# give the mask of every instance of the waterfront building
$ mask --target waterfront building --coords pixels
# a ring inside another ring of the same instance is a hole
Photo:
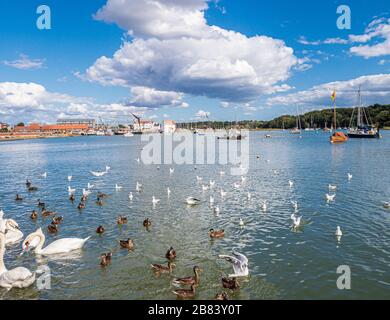
[[[163,130],[165,134],[171,134],[175,133],[176,129],[176,122],[173,120],[164,120],[163,125]]]

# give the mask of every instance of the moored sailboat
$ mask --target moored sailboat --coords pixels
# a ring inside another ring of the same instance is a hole
[[[342,143],[348,141],[348,137],[342,132],[340,131],[336,131],[331,135],[330,140],[330,142],[333,143]],[[334,105],[333,126],[332,126],[335,130],[337,127],[336,106],[336,91],[334,91],[331,96],[332,101],[334,102]]]

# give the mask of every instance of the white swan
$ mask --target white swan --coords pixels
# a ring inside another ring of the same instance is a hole
[[[31,248],[35,248],[34,252],[39,255],[48,255],[57,254],[68,253],[75,250],[81,249],[84,245],[91,237],[88,237],[84,239],[76,238],[66,238],[60,239],[55,241],[43,248],[45,241],[45,236],[40,227],[37,231],[27,236],[22,245],[23,253],[30,250]]]
[[[4,227],[0,227],[0,243],[0,287],[6,288],[8,291],[14,287],[19,288],[25,288],[31,286],[35,281],[35,273],[30,272],[29,270],[23,267],[18,267],[11,270],[7,270],[4,263],[5,243],[5,236],[3,232]]]
[[[233,251],[233,256],[221,255],[219,255],[219,258],[223,259],[231,263],[233,267],[234,273],[235,274],[229,275],[229,278],[241,277],[245,277],[249,275],[249,271],[248,264],[249,262],[246,256],[240,253]]]
[[[330,202],[335,201],[335,197],[336,195],[335,194],[331,195],[330,194],[326,194],[326,198],[327,202]]]
[[[334,185],[329,184],[328,187],[328,188],[330,191],[334,191],[338,188],[336,187],[338,186]]]
[[[295,229],[299,228],[301,224],[301,220],[302,216],[297,217],[293,214],[291,215],[291,219],[293,222],[293,228]]]
[[[5,231],[5,245],[15,243],[19,241],[23,238],[23,233],[20,231],[19,226],[15,220],[11,219],[6,219],[1,221],[4,225]]]
[[[186,200],[186,202],[187,204],[192,206],[197,205],[201,202],[199,199],[192,197],[188,197]]]

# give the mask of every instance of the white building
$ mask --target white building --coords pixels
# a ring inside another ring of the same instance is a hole
[[[134,122],[133,127],[134,132],[151,133],[155,133],[160,131],[160,125],[157,123],[153,121],[149,120],[140,120],[139,122],[137,121]]]
[[[176,122],[172,120],[164,120],[163,125],[163,129],[165,134],[171,134],[175,133],[176,129]]]

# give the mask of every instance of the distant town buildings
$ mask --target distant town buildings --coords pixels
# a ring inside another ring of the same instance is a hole
[[[4,123],[0,122],[0,130],[8,130],[9,129],[9,125],[6,123]]]
[[[88,125],[89,128],[93,128],[96,126],[96,122],[95,119],[69,119],[63,118],[65,119],[58,119],[57,122],[58,125]]]
[[[141,119],[139,120],[134,122],[133,126],[134,132],[139,133],[150,133],[159,132],[161,129],[160,124],[157,123],[151,120],[145,120]]]
[[[175,133],[176,129],[176,122],[172,120],[164,120],[163,125],[163,130],[165,134],[171,134]]]
[[[36,123],[32,123],[26,126],[15,126],[12,132],[19,134],[80,134],[89,130],[89,125],[85,123],[83,124],[77,124],[79,123],[72,124],[62,123],[58,123],[54,125],[48,125]]]

